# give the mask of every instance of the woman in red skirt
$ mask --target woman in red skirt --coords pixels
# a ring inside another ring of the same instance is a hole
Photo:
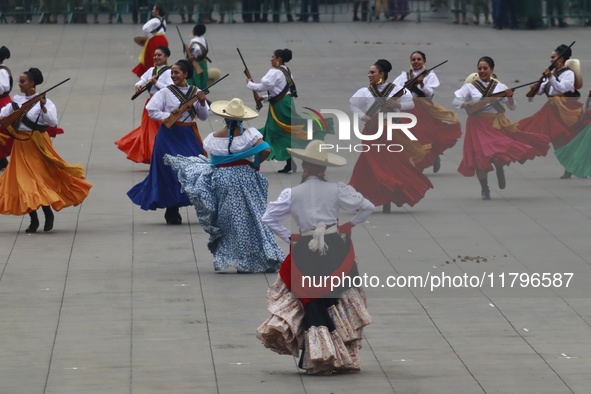
[[[429,189],[433,187],[430,181],[414,164],[424,159],[429,149],[429,145],[422,145],[410,139],[400,131],[396,130],[392,134],[393,140],[387,140],[387,134],[384,130],[379,138],[369,141],[373,144],[382,144],[386,146],[398,143],[403,149],[398,152],[392,152],[384,148],[379,150],[374,149],[361,153],[355,165],[349,184],[353,187],[376,206],[382,205],[384,213],[389,213],[391,209],[390,205],[392,201],[399,207],[406,203],[413,206],[421,200]],[[385,116],[385,112],[407,111],[413,108],[412,96],[407,89],[398,99],[392,97],[404,87],[391,83],[387,83],[388,75],[392,68],[391,64],[387,60],[381,59],[370,67],[368,74],[369,86],[359,89],[350,100],[352,113],[357,113],[366,124],[362,133],[369,136],[375,135],[379,125],[379,116]]]
[[[481,185],[481,193],[482,199],[487,200],[491,199],[487,178],[488,172],[496,170],[499,188],[504,189],[506,185],[503,167],[513,162],[523,163],[537,156],[545,156],[549,148],[549,140],[547,136],[522,132],[506,118],[504,105],[512,111],[516,107],[513,97],[513,91],[493,77],[494,65],[493,59],[489,57],[483,57],[477,62],[478,72],[469,77],[463,87],[455,92],[454,107],[465,109],[469,115],[467,119],[463,150],[463,158],[458,169],[461,174],[468,177],[476,174]],[[498,98],[482,99],[494,95]]]
[[[556,65],[552,72],[548,67],[544,71],[544,81],[540,84],[536,94],[540,95],[545,94],[549,99],[540,110],[533,115],[518,122],[519,129],[527,132],[543,134],[549,137],[556,150],[568,143],[576,136],[578,123],[583,112],[582,105],[577,99],[580,95],[577,89],[581,88],[582,82],[572,69],[568,67],[567,62],[572,55],[572,50],[564,44],[558,47],[551,53],[550,60]],[[572,177],[569,172],[565,171],[561,178],[566,179]]]
[[[446,150],[454,146],[457,141],[461,136],[461,125],[454,112],[446,109],[434,103],[432,99],[434,95],[435,89],[439,87],[440,83],[434,71],[420,75],[425,69],[426,55],[420,51],[415,51],[410,56],[411,65],[409,70],[402,72],[394,81],[395,85],[402,86],[412,79],[418,76],[418,83],[409,88],[413,96],[414,108],[408,111],[417,117],[417,124],[412,129],[412,133],[417,137],[419,142],[425,144],[431,144],[431,150],[424,159],[414,165],[422,171],[428,167],[433,166],[433,172],[437,173],[440,168],[440,156]]]
[[[168,47],[169,45],[165,34],[166,28],[165,11],[163,7],[159,5],[155,5],[152,10],[152,14],[153,18],[143,25],[142,29],[145,35],[146,36],[139,36],[134,38],[134,42],[143,48],[141,53],[138,59],[139,63],[132,71],[136,75],[141,78],[144,73],[154,66],[153,59],[155,50],[159,47],[163,46]]]

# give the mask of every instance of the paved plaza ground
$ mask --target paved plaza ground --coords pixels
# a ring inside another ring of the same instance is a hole
[[[481,201],[478,180],[462,177],[456,170],[461,159],[461,142],[444,154],[440,173],[426,172],[435,186],[416,207],[393,208],[391,215],[378,210],[353,234],[360,270],[385,282],[388,276],[484,278],[483,286],[435,288],[366,288],[373,322],[365,331],[361,373],[326,377],[307,376],[298,370],[295,359],[270,352],[255,338],[255,329],[267,317],[265,291],[277,275],[214,273],[206,238],[192,208],[182,208],[183,226],[166,226],[162,211],[144,212],[130,202],[125,192],[145,177],[149,166],[131,163],[112,143],[139,124],[144,99],[130,101],[136,79],[131,72],[140,50],[131,39],[142,32],[140,25],[0,25],[0,44],[9,47],[13,56],[5,62],[16,75],[32,66],[44,71],[46,88],[69,77],[71,81],[48,94],[57,106],[64,134],[53,141],[57,151],[68,161],[84,163],[93,189],[83,205],[58,212],[52,233],[24,234],[29,217],[2,216],[0,225],[0,394],[94,394],[117,393],[148,394],[214,393],[325,394],[357,393],[444,394],[504,393],[558,394],[591,392],[591,246],[591,179],[560,180],[562,169],[553,154],[506,169],[507,189],[498,190],[494,176],[490,177],[492,201]],[[540,31],[495,30],[485,26],[455,26],[443,19],[420,23],[315,23],[207,25],[213,65],[231,76],[211,90],[210,100],[240,98],[253,107],[236,47],[240,47],[256,80],[266,73],[272,50],[288,47],[294,52],[291,67],[299,90],[298,107],[326,108],[326,104],[347,106],[349,97],[367,82],[367,70],[379,57],[392,61],[391,80],[408,67],[410,53],[418,48],[427,54],[428,65],[450,60],[437,71],[441,84],[436,99],[450,109],[453,94],[484,54],[495,58],[497,76],[510,87],[536,79],[547,65],[550,53],[558,44],[575,42],[572,56],[581,60],[584,76],[591,79],[591,46],[588,29],[573,27]],[[267,162],[260,171],[270,180],[269,199],[275,199],[283,188],[299,182],[300,176],[275,174],[284,163]],[[539,98],[528,104],[524,91],[517,91],[517,111],[507,114],[514,122],[535,112],[545,100]],[[348,180],[355,156],[347,154],[351,165],[328,173],[330,180]],[[199,126],[203,136],[221,127],[221,119],[213,115]],[[168,35],[174,59],[182,58],[179,39],[172,24]],[[545,273],[553,274],[550,288],[528,280]],[[263,126],[267,108],[250,125]],[[180,26],[188,37],[189,25]]]

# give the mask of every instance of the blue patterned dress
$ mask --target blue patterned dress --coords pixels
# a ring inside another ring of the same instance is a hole
[[[208,246],[214,257],[214,266],[215,272],[234,267],[239,272],[259,273],[264,272],[276,272],[286,256],[277,244],[272,233],[261,221],[267,204],[268,180],[249,164],[218,168],[212,166],[208,158],[201,156],[184,157],[179,155],[175,156],[166,155],[164,161],[176,172],[183,191],[187,194],[194,205],[201,225],[210,236]],[[262,136],[255,128],[249,128],[240,136],[234,137],[232,144],[232,153],[243,151],[253,146]],[[215,137],[211,134],[204,141],[204,148],[213,155],[227,155],[228,138]]]

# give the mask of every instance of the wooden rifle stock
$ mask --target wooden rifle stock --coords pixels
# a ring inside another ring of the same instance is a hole
[[[131,100],[133,100],[139,96],[144,92],[147,90],[152,89],[150,88],[154,85],[150,82],[144,86],[144,87],[134,94],[131,98]],[[171,66],[167,66],[161,70],[162,71],[155,76],[159,77],[157,79],[167,70],[171,68]]]
[[[198,99],[198,97],[197,95],[185,101],[180,103],[178,107],[179,111],[173,115],[171,112],[170,116],[163,120],[163,124],[168,128],[171,128],[180,118],[185,111],[181,109],[185,106],[190,105],[192,106]],[[222,80],[229,76],[229,74],[227,74],[222,77],[202,90],[205,94],[209,94],[209,89],[216,84]]]
[[[526,97],[533,99],[536,95],[541,85],[545,78],[544,74],[542,74],[542,76],[535,83],[526,94]],[[560,53],[550,65],[548,68],[551,72],[555,67],[556,62],[566,53],[566,51],[569,49],[574,45],[576,41],[573,41],[569,46]]]
[[[46,93],[55,88],[70,80],[70,78],[68,78],[63,81],[40,93],[34,97],[22,104],[20,108],[7,116],[0,121],[0,126],[4,126],[6,127],[13,124],[19,119],[22,114],[27,112],[44,97],[45,97]]]
[[[177,31],[179,35],[183,48],[183,54],[184,52],[187,59],[188,61],[191,56],[190,48],[186,45],[183,39],[182,35],[177,25],[176,27]],[[203,70],[196,59],[194,57],[191,61],[195,70],[195,72],[199,75],[203,73]]]
[[[256,105],[256,110],[259,111],[263,108],[262,100],[263,102],[263,100],[256,91],[253,91],[253,95]],[[244,66],[244,73],[247,78],[252,80],[252,77],[248,68],[238,47],[237,49],[239,55]]]

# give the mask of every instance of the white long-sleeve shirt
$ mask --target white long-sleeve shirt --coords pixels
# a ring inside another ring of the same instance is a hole
[[[0,95],[2,95],[10,90],[10,77],[8,71],[4,69],[0,69]]]
[[[539,95],[544,94],[544,90],[546,86],[550,83],[549,96],[559,96],[569,92],[575,92],[575,75],[573,71],[569,69],[561,74],[559,77],[560,81],[555,77],[553,73],[552,73],[551,77],[542,82],[539,89],[537,93]]]
[[[291,232],[281,223],[291,215],[301,232],[312,230],[316,228],[319,222],[324,222],[328,226],[337,224],[340,209],[347,211],[354,211],[358,213],[350,220],[353,225],[361,223],[375,210],[375,206],[352,187],[341,182],[337,183],[325,182],[315,177],[309,177],[305,182],[292,188],[286,188],[280,194],[277,200],[268,204],[267,209],[261,220],[284,241],[289,243]]]
[[[474,100],[478,100],[482,98],[482,95],[478,89],[471,83],[465,84],[458,90],[454,92],[455,97],[453,101],[453,106],[459,110],[464,103]],[[505,104],[510,110],[514,110],[516,107],[515,101],[510,102],[508,98],[504,97],[499,100],[499,102]],[[492,94],[507,90],[508,88],[505,84],[498,82]],[[491,106],[479,112],[486,113],[491,113],[496,114],[498,111],[492,106]],[[479,80],[485,87],[488,84],[480,79]]]
[[[152,38],[154,35],[159,34],[163,34],[165,33],[166,21],[161,18],[155,17],[146,22],[143,26],[142,29],[144,33],[148,38]],[[162,23],[163,25],[164,26],[155,32],[153,34],[152,31],[159,27]]]
[[[274,97],[278,95],[284,89],[287,84],[287,81],[283,72],[275,68],[271,68],[265,75],[261,80],[261,83],[256,83],[249,81],[247,85],[250,90],[258,92],[262,92],[267,91],[270,97]],[[285,66],[281,66],[282,68],[287,69]],[[289,90],[286,94],[290,95]],[[293,80],[293,74],[292,77]]]
[[[39,102],[32,107],[27,113],[27,118],[32,121],[40,125],[53,126],[57,126],[58,121],[57,110],[52,101],[47,98],[45,106],[48,113],[44,113],[41,108],[41,104]],[[20,106],[27,101],[35,97],[37,95],[27,96],[15,95],[12,100]],[[8,104],[0,110],[0,116],[7,116],[14,112],[12,105]],[[31,130],[30,128],[21,123],[18,130]]]
[[[165,88],[157,92],[156,92],[150,101],[146,106],[150,118],[161,121],[169,117],[171,113],[174,109],[178,108],[181,102],[172,92],[169,88]],[[207,100],[203,106],[200,103],[198,99],[192,106],[195,108],[198,118],[203,121],[207,120],[208,116],[209,106]],[[192,121],[190,114],[186,111],[184,111],[179,119],[179,122],[188,122]],[[178,87],[185,95],[189,89],[189,86],[185,87]]]
[[[262,134],[254,127],[253,127],[243,129],[243,134],[238,136],[234,136],[231,144],[230,151],[232,154],[242,152],[251,148],[261,139],[263,138]],[[229,137],[218,137],[214,136],[214,133],[210,133],[203,141],[203,149],[212,155],[222,156],[229,155],[228,149]],[[250,156],[245,159],[254,162],[254,156]]]
[[[189,44],[189,48],[192,54],[195,58],[199,58],[203,56],[203,51],[202,53],[201,48],[197,43],[201,44],[207,50],[209,50],[207,41],[206,40],[203,36],[195,36],[190,40]]]
[[[435,73],[431,70],[423,80],[424,87],[421,87],[419,83],[415,86],[420,90],[429,98],[433,97],[436,88],[440,87],[440,83]],[[400,74],[394,81],[394,84],[401,87],[408,81],[406,70]],[[421,70],[412,70],[412,78],[413,78],[420,74],[424,70],[420,69]],[[414,98],[417,96],[415,92],[410,91]]]
[[[365,115],[375,101],[375,97],[371,93],[368,87],[363,87],[356,92],[350,99],[350,108],[353,113],[357,113]],[[411,93],[406,88],[403,94],[398,100],[401,106],[400,110],[403,111],[414,108],[414,104]],[[389,99],[400,90],[403,85],[396,85],[392,91],[388,96]],[[381,93],[387,84],[377,85],[377,90]]]
[[[173,84],[171,77],[171,71],[172,70],[168,69],[159,77],[156,83],[150,89],[149,94],[153,95],[160,90],[163,89],[169,85]],[[154,67],[149,68],[141,77],[139,81],[134,86],[145,86],[152,77],[152,74]],[[167,67],[165,65],[158,68]]]

